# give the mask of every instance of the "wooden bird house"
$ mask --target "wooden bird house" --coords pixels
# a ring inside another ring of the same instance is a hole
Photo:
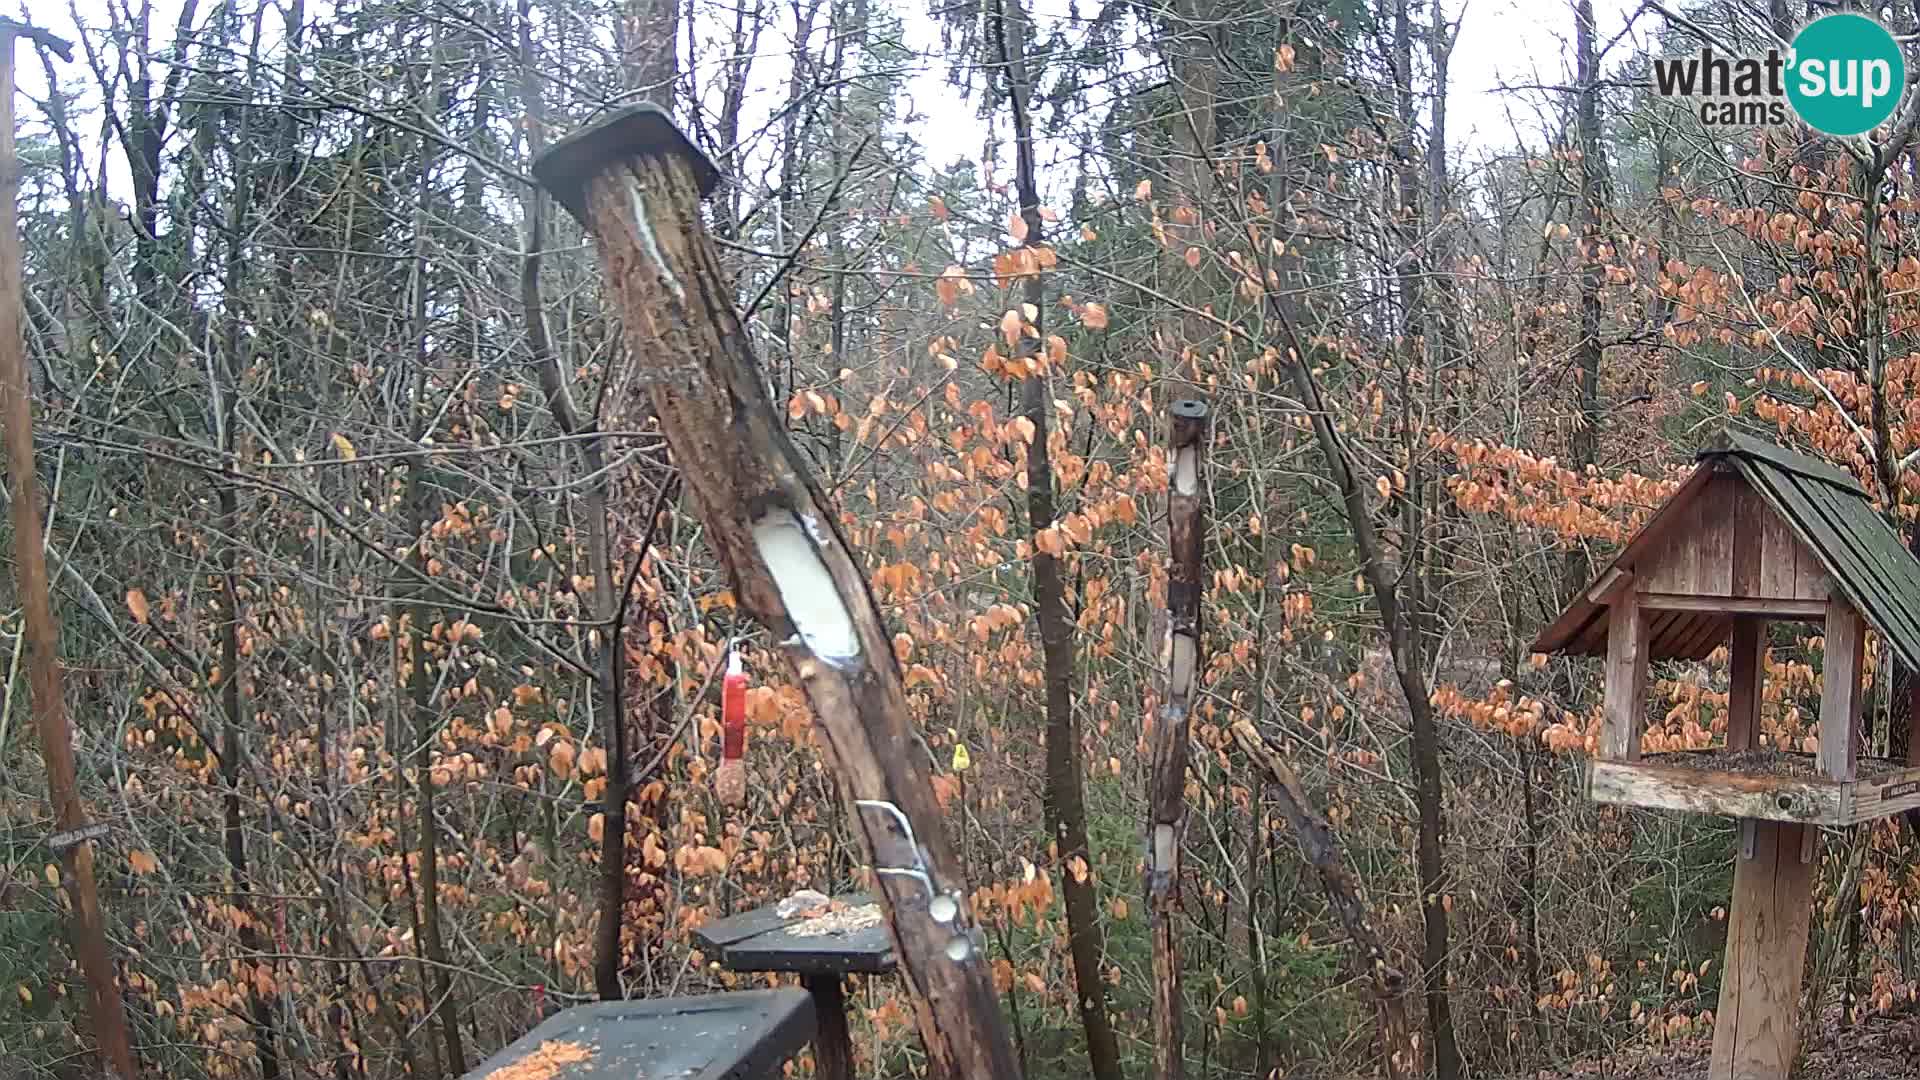
[[[1879,654],[1920,671],[1920,565],[1852,477],[1822,462],[1734,433],[1699,455],[1699,466],[1609,565],[1537,639],[1536,652],[1605,657],[1604,716],[1599,749],[1589,773],[1589,795],[1599,802],[1742,818],[1711,1080],[1785,1080],[1796,1052],[1799,989],[1808,933],[1819,827],[1858,823],[1920,807],[1920,739],[1911,739],[1904,762],[1868,757],[1862,747],[1863,670],[1869,629],[1881,643]],[[1724,745],[1642,754],[1650,716],[1665,722],[1666,707],[1648,705],[1648,671],[1652,660],[1701,660],[1728,644],[1731,672]],[[1816,752],[1774,742],[1782,730],[1761,725],[1770,622],[1816,623],[1824,639]]]

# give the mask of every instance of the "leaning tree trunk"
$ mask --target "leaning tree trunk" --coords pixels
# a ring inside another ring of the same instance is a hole
[[[970,911],[969,892],[946,834],[929,778],[927,752],[910,719],[901,672],[857,554],[840,531],[838,516],[779,422],[698,205],[717,180],[714,169],[657,108],[631,107],[554,145],[534,164],[535,175],[594,236],[606,283],[639,375],[675,458],[701,466],[683,470],[683,482],[741,607],[770,631],[791,673],[809,698],[823,746],[870,866],[934,1076],[1001,1080],[1020,1076]]]
[[[1390,954],[1375,928],[1359,880],[1346,865],[1344,855],[1330,825],[1311,804],[1296,773],[1248,720],[1243,718],[1233,725],[1234,739],[1273,785],[1284,814],[1297,837],[1303,856],[1314,869],[1331,906],[1348,935],[1357,965],[1368,980],[1374,999],[1377,1032],[1388,1077],[1398,1080],[1422,1075],[1417,1042],[1406,1013],[1404,973],[1390,961]]]
[[[25,35],[70,58],[66,42],[0,17],[0,431],[4,438],[13,534],[15,584],[22,608],[33,719],[47,771],[48,796],[58,833],[48,838],[48,846],[61,862],[61,883],[70,902],[68,919],[72,946],[90,993],[89,1015],[104,1070],[128,1080],[138,1075],[96,885],[94,841],[100,830],[92,822],[78,790],[72,732],[66,711],[58,652],[59,626],[52,608],[36,474],[22,315],[22,261],[16,204],[19,190],[13,103],[15,38]]]

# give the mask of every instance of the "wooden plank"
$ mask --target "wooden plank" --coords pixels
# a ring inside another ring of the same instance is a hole
[[[1792,526],[1770,505],[1756,493],[1750,492],[1749,497],[1759,502],[1765,514],[1760,532],[1761,566],[1758,595],[1800,599],[1824,600],[1828,586],[1825,572],[1818,559],[1795,535]]]
[[[1638,561],[1652,566],[1651,553],[1657,552],[1663,539],[1675,529],[1693,499],[1725,466],[1710,461],[1701,463],[1666,502],[1659,507],[1640,531],[1608,567],[1598,575],[1589,589],[1609,581],[1611,588],[1618,588],[1618,578],[1612,577],[1617,569],[1631,573]],[[1530,647],[1531,651],[1546,653],[1574,652],[1579,655],[1598,655],[1598,649],[1589,652],[1568,649],[1576,640],[1582,638],[1595,621],[1612,611],[1591,601],[1584,589],[1581,595],[1544,630],[1540,633]]]
[[[1823,619],[1827,609],[1825,600],[1805,600],[1790,598],[1744,597],[1717,595],[1689,595],[1662,593],[1641,593],[1638,601],[1641,608],[1654,611],[1675,611],[1754,616],[1781,619],[1816,621]]]
[[[885,973],[895,970],[897,957],[883,923],[855,931],[796,937],[790,929],[768,932],[725,947],[722,962],[728,970],[793,972],[802,974]]]
[[[1848,810],[1849,821],[1857,823],[1869,821],[1915,809],[1920,809],[1920,764],[1891,775],[1857,781],[1851,787],[1852,800]]]
[[[1621,594],[1610,610],[1608,645],[1604,690],[1604,718],[1601,742],[1601,758],[1609,760],[1636,761],[1640,755],[1640,736],[1644,726],[1645,692],[1648,664],[1647,615],[1639,609],[1637,591],[1630,589]]]
[[[742,940],[800,921],[800,916],[782,917],[777,912],[777,904],[770,904],[750,911],[723,918],[696,928],[692,934],[705,947],[718,950]],[[857,901],[862,904],[871,902],[870,898],[864,897]],[[843,897],[844,902],[853,903],[853,899]]]
[[[1862,697],[1861,676],[1864,660],[1865,622],[1846,599],[1837,596],[1831,599],[1826,622],[1820,721],[1820,763],[1823,774],[1834,779],[1850,782],[1856,778],[1859,747],[1859,725]]]
[[[1629,572],[1620,566],[1611,566],[1586,590],[1585,595],[1590,603],[1601,605],[1611,604],[1614,596],[1619,591],[1632,585],[1635,577]]]
[[[1737,858],[1710,1076],[1717,1080],[1786,1080],[1797,1053],[1801,979],[1809,930],[1815,861],[1800,858],[1806,831],[1817,826],[1756,822],[1753,858]]]
[[[1696,566],[1703,527],[1702,509],[1716,485],[1711,480],[1700,488],[1697,494],[1680,507],[1667,535],[1656,545],[1639,542],[1640,551],[1634,567],[1641,588],[1648,591],[1668,593],[1696,593],[1700,591],[1695,585]]]
[[[1843,824],[1842,786],[1828,781],[1754,776],[1649,763],[1596,760],[1589,767],[1589,797],[1596,802],[1774,821]]]
[[[1827,462],[1736,432],[1728,432],[1729,451],[1758,459],[1778,470],[1794,473],[1838,486],[1863,498],[1868,494],[1853,475]]]
[[[1820,528],[1820,550],[1842,579],[1834,592],[1844,592],[1863,614],[1870,614],[1912,663],[1920,664],[1920,644],[1920,574],[1888,525],[1861,500],[1843,500],[1830,486],[1797,478],[1793,481],[1809,516],[1808,529]]]
[[[1731,596],[1746,598],[1762,596],[1763,533],[1766,519],[1774,515],[1748,483],[1742,478],[1728,497],[1731,501],[1732,541],[1733,546]]]
[[[1681,591],[1704,595],[1725,596],[1733,594],[1734,536],[1736,496],[1746,490],[1747,483],[1735,474],[1717,474],[1698,500],[1697,532],[1693,546],[1693,588]]]
[[[1688,621],[1685,630],[1664,648],[1656,643],[1651,655],[1655,657],[1671,656],[1685,659],[1704,660],[1730,632],[1730,618],[1701,612],[1683,616]]]
[[[1731,668],[1726,745],[1731,750],[1748,749],[1756,745],[1763,697],[1765,662],[1768,646],[1764,620],[1749,617],[1736,619],[1731,644]]]
[[[693,935],[704,946],[720,953],[717,958],[726,969],[741,972],[777,971],[808,974],[885,973],[894,970],[897,959],[884,925],[878,924],[858,930],[818,934],[796,934],[794,928],[807,921],[803,916],[780,917],[775,903],[696,928]],[[866,906],[874,901],[870,894],[861,893],[834,898],[838,909]]]

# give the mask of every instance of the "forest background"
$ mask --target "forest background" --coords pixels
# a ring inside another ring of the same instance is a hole
[[[803,702],[734,605],[642,398],[579,227],[530,186],[527,163],[544,143],[632,99],[668,107],[729,178],[709,218],[776,402],[869,567],[1028,1076],[1137,1075],[1153,1056],[1152,962],[1140,873],[1165,626],[1168,404],[1186,396],[1210,403],[1202,693],[1194,716],[1178,931],[1189,1072],[1210,1077],[1361,1075],[1379,1067],[1365,977],[1272,792],[1230,735],[1244,718],[1279,745],[1339,837],[1410,990],[1438,1076],[1522,1074],[1687,1045],[1711,1029],[1734,842],[1730,823],[1590,806],[1580,785],[1598,721],[1598,665],[1532,656],[1528,643],[1727,426],[1763,435],[1850,469],[1920,544],[1920,266],[1917,110],[1903,110],[1867,153],[1801,130],[1714,130],[1649,91],[1651,59],[1700,47],[1755,52],[1830,5],[1790,0],[1468,6],[1439,0],[1169,0],[1132,4],[955,0],[919,10],[882,0],[379,1],[109,0],[52,20],[79,45],[71,66],[21,46],[26,325],[56,604],[85,800],[103,822],[102,893],[139,1055],[158,1074],[192,1077],[455,1077],[558,1005],[748,985],[696,951],[695,927],[801,889],[848,890],[861,872]],[[84,1076],[86,1033],[9,590],[0,617],[0,1062],[26,1078]],[[1914,836],[1897,820],[1830,834],[1820,868],[1808,1008],[1811,1043],[1911,1018],[1920,989]],[[1708,746],[1725,727],[1726,655],[1658,669],[1649,749]],[[1806,631],[1774,639],[1762,727],[1783,748],[1815,737],[1821,641]],[[915,1076],[924,1066],[899,986],[873,978],[853,995],[862,1075]],[[746,805],[717,802],[718,666],[736,643],[754,671]],[[1870,646],[1869,730],[1877,752],[1903,753],[1911,676]],[[1862,4],[1906,34],[1920,10]]]

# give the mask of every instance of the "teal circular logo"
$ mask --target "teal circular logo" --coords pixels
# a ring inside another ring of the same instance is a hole
[[[1786,89],[1790,103],[1802,120],[1817,131],[1838,137],[1864,134],[1892,117],[1906,86],[1906,64],[1900,48],[1891,33],[1876,21],[1858,14],[1845,13],[1825,16],[1806,25],[1794,39]]]

